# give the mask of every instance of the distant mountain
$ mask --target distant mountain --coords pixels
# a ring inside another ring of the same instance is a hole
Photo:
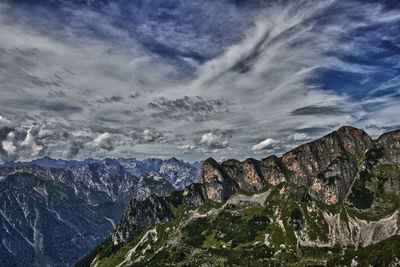
[[[47,157],[29,162],[8,162],[0,166],[0,190],[1,194],[0,221],[0,227],[5,230],[0,232],[0,252],[1,266],[69,266],[82,257],[106,237],[110,235],[123,214],[124,208],[130,199],[135,198],[142,201],[151,194],[162,196],[167,195],[176,189],[169,183],[166,177],[171,181],[182,183],[191,183],[199,181],[200,177],[198,165],[194,165],[176,160],[147,159],[142,161],[134,159],[106,159],[102,160],[88,159],[81,161],[57,160]],[[159,173],[162,168],[165,175]],[[184,174],[181,179],[180,173]]]
[[[135,194],[138,190],[135,189],[140,179],[145,176],[148,172],[155,171],[159,172],[172,185],[177,189],[181,189],[190,184],[195,183],[200,181],[200,163],[187,163],[173,158],[164,160],[152,158],[143,160],[137,160],[133,158],[125,159],[122,158],[114,159],[107,158],[102,160],[94,159],[86,159],[82,161],[78,161],[56,160],[49,157],[39,159],[28,162],[7,162],[0,166],[0,175],[4,176],[10,173],[19,172],[26,172],[52,178],[57,181],[64,183],[73,188],[78,196],[87,199],[90,203],[94,203],[108,201],[127,202],[130,198],[135,197],[140,200],[143,196],[136,196]]]
[[[144,199],[152,194],[154,194],[158,196],[166,196],[170,194],[171,192],[175,190],[175,189],[159,172],[155,171],[151,171],[145,175],[138,183],[135,190],[135,196],[134,198],[138,200],[144,200]]]
[[[202,183],[189,185],[182,191],[172,192],[168,197],[151,196],[141,203],[131,199],[125,210],[124,215],[111,237],[105,241],[75,266],[149,266],[168,265],[191,266],[245,266],[251,264],[255,266],[338,266],[398,266],[400,262],[400,136],[400,130],[384,134],[375,141],[363,131],[352,127],[343,127],[313,142],[299,146],[280,157],[271,156],[261,160],[248,159],[242,162],[230,160],[219,163],[210,158],[202,164]]]
[[[91,159],[91,158],[81,161],[71,160],[53,159],[47,156],[45,156],[45,157],[31,161],[27,162],[20,162],[10,161],[6,162],[0,166],[7,167],[18,167],[34,165],[47,168],[65,168],[70,167],[75,168],[83,166],[87,164],[92,163],[99,162],[99,160]]]
[[[161,167],[160,165],[159,173],[165,177],[169,183],[177,189],[182,190],[187,186],[191,184],[200,182],[200,178],[201,164],[197,163],[190,164],[179,160],[174,157],[162,162]]]

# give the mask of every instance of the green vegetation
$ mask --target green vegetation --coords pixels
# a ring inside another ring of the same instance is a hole
[[[112,243],[111,237],[106,239],[103,243],[95,247],[91,253],[79,261],[75,264],[75,267],[83,267],[90,266],[91,262],[97,257],[100,260],[110,256],[111,255],[116,252],[120,249],[120,246],[114,246]]]
[[[350,266],[353,260],[357,262],[359,266],[398,266],[396,265],[392,265],[396,262],[396,258],[400,260],[400,236],[394,236],[376,244],[361,248],[355,251],[351,250],[347,251],[343,256],[338,256],[328,261],[328,266]],[[398,260],[396,264],[400,264]]]

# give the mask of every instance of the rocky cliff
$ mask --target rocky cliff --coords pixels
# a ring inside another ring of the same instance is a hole
[[[202,182],[205,186],[208,198],[214,201],[221,202],[233,194],[235,188],[250,192],[254,192],[261,189],[267,184],[275,185],[285,181],[308,187],[311,195],[317,199],[327,204],[336,204],[344,197],[357,173],[357,161],[373,144],[381,142],[385,138],[374,141],[364,131],[351,127],[341,127],[340,129],[312,142],[300,146],[288,152],[281,157],[271,156],[260,161],[252,159],[248,159],[242,162],[235,160],[228,160],[219,164],[209,159],[202,165]]]

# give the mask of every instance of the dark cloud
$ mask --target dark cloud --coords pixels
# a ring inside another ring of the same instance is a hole
[[[300,108],[297,109],[290,112],[290,115],[295,116],[301,116],[318,115],[322,115],[333,116],[346,113],[342,108],[335,106],[324,106],[310,105],[312,106],[307,106]]]
[[[130,98],[135,99],[140,97],[141,95],[142,94],[138,92],[134,92],[136,93],[130,94]]]
[[[159,98],[148,104],[148,107],[156,111],[151,114],[155,118],[165,118],[179,120],[186,120],[198,122],[203,121],[214,119],[219,115],[231,112],[230,111],[229,107],[231,104],[229,101],[221,99],[209,99],[197,96],[198,97],[190,97],[186,96],[182,98],[174,99]]]
[[[82,107],[76,106],[72,104],[59,101],[40,101],[39,100],[38,105],[49,111],[64,113],[68,114],[69,113],[77,113],[82,111],[83,109]]]
[[[149,143],[164,142],[166,141],[166,137],[163,133],[153,129],[142,129],[144,130],[139,130],[132,134],[132,137],[136,142],[141,143]]]
[[[95,101],[98,103],[104,104],[117,103],[122,101],[123,99],[122,97],[118,96],[110,96],[112,97],[108,97]]]

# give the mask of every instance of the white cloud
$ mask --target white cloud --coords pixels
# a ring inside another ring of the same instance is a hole
[[[306,133],[295,133],[292,135],[288,136],[288,140],[301,141],[309,140],[311,137]]]
[[[115,146],[113,138],[111,134],[107,132],[101,134],[94,139],[89,144],[88,142],[88,147],[91,147],[97,149],[103,149],[109,151],[110,151],[114,150]]]
[[[211,132],[210,132],[203,135],[202,136],[200,142],[201,144],[205,144],[208,148],[216,149],[220,149],[225,148],[227,147],[229,143],[228,140],[225,140],[222,135],[218,135],[214,134]]]
[[[268,149],[271,149],[277,144],[281,142],[272,138],[267,138],[267,139],[263,141],[258,144],[252,146],[251,150],[255,152],[256,152]]]
[[[195,146],[194,145],[184,144],[186,145],[178,146],[179,151],[180,150],[184,150],[183,151],[187,152],[191,151],[195,149]]]

